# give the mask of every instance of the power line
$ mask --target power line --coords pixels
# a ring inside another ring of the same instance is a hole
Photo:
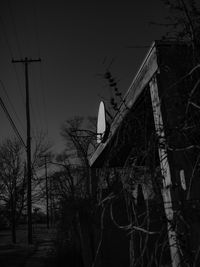
[[[44,120],[46,125],[46,129],[48,133],[48,126],[47,111],[47,107],[45,99],[45,93],[44,78],[43,73],[42,64],[40,64],[40,79],[42,91],[42,100],[44,115]]]
[[[0,104],[9,121],[16,135],[24,147],[26,148],[26,146],[23,140],[23,139],[20,134],[15,124],[8,111],[1,97],[0,98]]]
[[[24,125],[23,125],[21,120],[18,115],[14,106],[12,103],[12,102],[5,88],[5,86],[3,82],[2,81],[1,79],[0,82],[0,83],[3,90],[7,98],[9,103],[10,103],[10,107],[11,106],[16,117],[22,128],[22,129],[24,133]]]
[[[20,79],[18,74],[17,71],[16,67],[14,64],[13,67],[15,74],[18,87],[18,90],[21,96],[22,102],[22,103],[25,107],[25,99],[22,92],[22,87],[20,83]]]
[[[3,34],[7,48],[8,48],[9,55],[13,58],[13,54],[12,47],[11,47],[7,32],[5,23],[4,22],[2,17],[0,15],[0,22],[3,33]],[[15,21],[13,14],[13,11],[10,5],[10,1],[8,4],[10,10],[10,14],[13,26],[14,32],[16,38],[18,50],[21,56],[21,49],[18,36],[17,29]],[[15,66],[15,64],[13,64],[14,71],[16,76],[17,85],[18,85],[17,87],[21,96],[22,102],[24,106],[25,104],[25,100],[22,91],[21,84],[17,70]],[[36,118],[32,103],[30,103],[32,113],[33,113],[35,124],[36,122]],[[20,121],[20,120],[10,100],[9,101],[18,120]],[[6,93],[7,98],[9,99],[8,95]],[[38,36],[38,41],[39,39],[39,34]],[[44,97],[45,96],[41,97],[44,98]],[[41,77],[41,74],[40,75]],[[43,102],[44,104],[44,101]],[[21,125],[21,122],[20,123]]]
[[[37,73],[35,68],[35,76],[34,74],[33,77],[33,85],[35,94],[34,95],[34,104],[35,108],[34,111],[37,111],[37,116],[35,118],[38,120],[35,120],[36,124],[41,126],[40,127],[44,125],[44,119],[43,121],[44,116],[43,115],[44,113],[42,111],[42,104],[41,100],[42,100],[41,94],[39,89],[40,85],[38,79],[37,80],[36,82],[36,75],[39,79],[38,75],[39,75],[38,71]],[[33,110],[33,105],[31,106],[32,108]]]
[[[8,36],[5,29],[6,29],[4,22],[1,16],[0,17],[0,22],[2,26],[2,29],[5,41],[8,48],[8,50],[11,56],[12,59],[13,57],[13,55],[11,47],[8,40]]]
[[[38,24],[37,14],[36,3],[34,0],[32,0],[32,4],[33,8],[32,11],[33,9],[34,24],[35,35],[36,43],[38,47],[38,55],[40,58],[40,38]]]
[[[40,37],[38,24],[38,20],[37,13],[36,4],[34,0],[32,0],[33,11],[34,21],[34,25],[35,35],[36,43],[38,47],[38,56],[40,57],[41,52],[40,45]],[[48,125],[46,109],[45,95],[43,74],[42,68],[42,64],[40,64],[40,77],[41,89],[42,97],[43,115],[44,116],[43,118],[46,125],[47,130],[48,132]]]
[[[14,35],[16,40],[16,43],[20,57],[22,54],[19,39],[19,34],[18,36],[16,21],[14,15],[13,8],[12,8],[10,0],[9,1],[8,6],[10,14],[11,21]],[[33,7],[32,9],[33,13],[35,34],[36,46],[38,46],[38,52],[40,56],[40,51],[39,32],[37,20],[37,16],[36,7],[34,1],[32,1],[32,5]],[[12,47],[11,47],[6,28],[6,26],[1,16],[0,18],[0,22],[2,25],[3,34],[9,53],[12,59],[14,57],[13,54]],[[24,106],[25,104],[25,100],[23,95],[22,88],[18,73],[14,64],[13,66],[16,77],[17,85],[17,89],[18,89],[21,96],[22,102]],[[46,106],[44,98],[44,89],[43,82],[41,80],[42,90],[42,95],[41,100],[42,98],[42,103],[41,107],[43,106],[45,110],[43,111],[44,125],[46,124],[48,130],[48,125],[47,121],[46,110],[45,106]],[[36,119],[37,117],[41,118],[41,114],[37,114],[40,116],[36,116],[35,111],[36,110],[41,110],[39,107],[35,109],[34,110],[33,104],[34,103],[30,101],[30,106],[34,121],[34,124],[36,124],[36,128],[38,128],[37,124],[39,123],[43,124],[43,123]],[[42,76],[41,71],[41,67],[40,69],[40,81],[41,79],[42,80],[41,76]],[[24,13],[24,19],[27,19],[27,15],[26,17]],[[28,31],[31,32],[33,31]],[[40,107],[39,103],[38,104]]]
[[[2,30],[6,45],[8,49],[8,52],[11,58],[15,57],[13,55],[13,54],[11,46],[9,40],[6,30],[6,27],[2,17],[0,15],[0,23],[2,27]],[[17,71],[15,66],[13,66],[16,77],[17,82],[18,86],[18,89],[22,99],[22,103],[24,104],[25,103],[24,98],[23,96],[21,87]]]
[[[37,117],[35,113],[35,111],[33,107],[33,104],[30,96],[30,107],[33,119],[35,126],[35,127],[38,131],[38,125],[36,117]],[[31,126],[31,131],[34,132],[32,127]]]
[[[16,40],[18,50],[20,57],[22,57],[22,53],[19,40],[17,30],[16,24],[14,16],[12,6],[11,8],[10,0],[8,0],[8,6],[10,14],[13,27],[14,31],[14,33]]]
[[[35,37],[36,43],[38,47],[38,55],[40,58],[41,53],[40,42],[40,36],[39,32],[37,11],[36,2],[33,0],[32,1],[34,22]],[[42,64],[40,64],[40,81],[41,85],[42,101],[43,111],[44,121],[46,125],[46,129],[48,132],[48,126],[47,113],[46,106],[44,85],[43,72],[42,68]]]
[[[41,91],[35,90],[36,94],[35,95],[36,99],[35,97],[36,102],[35,105],[39,107],[36,109],[38,113],[38,119],[37,121],[43,130],[43,125],[47,125],[46,121],[46,111],[45,106],[46,106],[44,98],[44,87],[43,85],[41,75],[42,77],[41,68],[41,63],[39,67],[40,69],[40,74],[39,72],[41,87]],[[38,53],[39,59],[41,54],[40,47],[40,37],[39,30],[37,9],[36,2],[33,0],[31,1],[33,9],[32,7],[32,9],[34,26],[35,38],[36,46],[38,50]],[[42,96],[40,96],[40,93],[42,93]],[[33,110],[33,107],[32,108]]]

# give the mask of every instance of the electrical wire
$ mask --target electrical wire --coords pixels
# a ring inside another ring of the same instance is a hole
[[[17,43],[18,50],[21,57],[22,57],[21,49],[19,40],[18,35],[17,28],[15,20],[13,13],[12,7],[9,1],[8,5],[10,13],[10,15],[14,31],[15,38]],[[22,92],[20,81],[15,65],[13,64],[16,77],[18,85],[18,90],[19,88],[20,93],[23,103],[23,105],[25,105],[25,101]],[[33,120],[36,127],[38,129],[36,118],[37,116],[35,114],[35,109],[33,108],[33,104],[30,98],[30,108],[33,116]],[[7,43],[10,49],[11,56],[13,59],[13,54],[8,41],[8,37],[7,39],[6,37]],[[27,16],[24,15],[24,20],[28,21],[27,20]],[[23,24],[26,25],[27,25],[27,23]],[[31,32],[32,32],[32,30],[28,31]],[[37,110],[39,110],[38,107]],[[36,91],[35,89],[34,91]],[[4,28],[5,30],[5,27]]]
[[[18,74],[17,69],[15,64],[12,64],[14,72],[16,77],[17,85],[18,90],[21,97],[23,107],[24,106],[25,108],[25,96],[24,98],[22,87],[20,83],[20,79]]]
[[[39,85],[40,84],[36,83],[36,78],[39,78],[37,77],[36,76],[37,73],[33,71],[33,74],[36,74],[34,75],[33,76],[32,82],[32,86],[35,93],[34,96],[34,102],[36,107],[37,113],[37,117],[36,115],[37,120],[36,124],[40,126],[41,129],[41,125],[43,126],[44,122],[43,124],[42,116],[43,118],[42,113],[43,113],[41,107],[41,103],[40,103],[41,98],[38,88],[39,90]],[[35,70],[37,69],[32,69]],[[33,104],[32,105],[33,107]]]
[[[7,98],[9,103],[10,103],[10,107],[11,106],[16,117],[21,126],[24,133],[25,133],[24,128],[24,126],[21,120],[18,115],[14,106],[12,103],[10,98],[8,94],[6,88],[5,90],[5,86],[3,82],[2,81],[1,79],[0,82],[0,83],[3,90]]]
[[[44,121],[46,125],[46,129],[48,133],[48,126],[47,113],[46,108],[45,93],[44,82],[43,73],[42,64],[41,62],[39,68],[40,74],[39,72],[41,86],[42,102],[43,111]],[[40,39],[39,29],[38,24],[38,20],[36,4],[34,0],[32,0],[33,11],[34,23],[34,28],[36,41],[36,45],[38,48],[38,56],[41,57]]]
[[[2,17],[1,16],[0,14],[0,23],[2,27],[2,30],[5,42],[8,49],[8,53],[10,56],[10,58],[14,58],[13,52],[10,44],[8,36],[6,31],[6,27]],[[25,105],[24,102],[25,104],[24,98],[23,96],[21,87],[19,77],[16,69],[15,64],[12,64],[15,73],[18,86],[19,87],[17,87],[21,96],[23,105]]]
[[[41,89],[42,95],[42,101],[44,113],[44,119],[46,127],[46,130],[48,134],[48,124],[47,111],[47,107],[45,97],[45,92],[44,77],[43,72],[42,63],[40,63],[40,77],[41,87],[42,91]]]
[[[37,90],[34,82],[34,85],[33,84],[35,90],[34,91],[35,99],[34,103],[32,102],[30,98],[30,105],[33,116],[37,130],[37,132],[39,128],[38,125],[43,125],[42,120],[41,111],[41,107],[39,99],[42,99],[39,96],[38,90]],[[31,1],[32,9],[31,7],[33,22],[34,30],[29,31],[32,32],[34,32],[35,41],[36,45],[34,47],[36,48],[37,46],[38,50],[37,52],[40,59],[40,43],[39,32],[37,14],[36,4],[33,0]],[[33,107],[36,105],[36,108]],[[36,113],[37,110],[37,115]]]
[[[23,139],[20,134],[15,124],[8,111],[1,97],[0,98],[0,104],[9,121],[11,125],[11,126],[13,129],[15,133],[19,140],[26,149],[26,146],[23,140]]]
[[[8,36],[6,30],[5,31],[6,28],[2,17],[0,15],[0,23],[2,27],[2,30],[6,44],[10,55],[11,55],[11,58],[13,58],[13,53],[10,45],[9,42]]]
[[[38,56],[41,57],[40,39],[40,36],[38,24],[38,17],[36,3],[34,0],[32,0],[33,11],[34,23],[34,29],[35,33],[36,45],[38,48]],[[43,74],[42,63],[40,63],[40,79],[41,87],[42,99],[43,113],[44,117],[44,121],[46,125],[46,130],[48,133],[48,128],[47,111],[46,107],[45,94],[44,81]]]
[[[34,24],[35,38],[38,49],[38,54],[39,58],[41,57],[40,54],[40,37],[39,32],[38,21],[37,10],[36,5],[36,1],[32,0],[32,5],[33,9],[32,7],[34,22]]]
[[[18,50],[20,56],[22,59],[22,52],[19,40],[19,37],[18,36],[16,23],[13,10],[11,5],[10,0],[7,1],[9,10],[12,23],[13,27],[13,29],[15,37]]]

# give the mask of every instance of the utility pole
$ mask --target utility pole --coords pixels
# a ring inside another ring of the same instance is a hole
[[[51,176],[49,182],[50,180],[50,185],[49,190],[50,188],[49,192],[50,191],[49,193],[50,197],[50,224],[52,228],[53,226],[53,199],[52,184],[52,177]]]
[[[46,217],[47,221],[46,221],[47,223],[47,227],[49,230],[49,197],[48,182],[47,167],[47,158],[48,157],[44,156],[45,160],[45,172],[46,188],[46,213],[47,219]]]
[[[12,59],[12,63],[23,63],[25,67],[25,79],[26,99],[26,112],[27,132],[27,141],[26,145],[27,159],[27,200],[28,228],[28,243],[32,245],[33,240],[32,235],[32,175],[31,156],[31,137],[30,130],[31,132],[30,112],[29,93],[29,88],[28,69],[28,64],[30,63],[37,62],[41,62],[41,58],[37,59],[33,60],[34,59],[29,59],[26,57],[25,59],[17,60]]]

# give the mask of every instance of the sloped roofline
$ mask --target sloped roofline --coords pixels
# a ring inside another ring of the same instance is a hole
[[[119,112],[115,116],[111,124],[110,131],[108,138],[104,143],[100,143],[96,150],[94,152],[89,160],[90,166],[98,165],[97,163],[100,156],[101,156],[112,139],[120,124],[126,115],[130,110],[133,106],[136,101],[143,90],[148,84],[152,77],[159,69],[158,63],[157,48],[158,46],[167,45],[180,44],[180,42],[172,41],[161,41],[157,40],[152,43],[145,57],[129,88],[124,96],[122,101],[119,107]]]

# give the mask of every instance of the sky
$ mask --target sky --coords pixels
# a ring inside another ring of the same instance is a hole
[[[9,111],[22,137],[26,140],[25,96],[24,67],[22,63],[12,64],[12,57],[16,60],[27,58],[37,59],[41,57],[41,63],[36,62],[29,64],[29,83],[31,107],[31,119],[32,137],[37,132],[42,130],[48,132],[48,136],[54,145],[54,151],[61,152],[64,148],[64,144],[60,134],[60,129],[65,120],[77,116],[97,116],[100,101],[104,100],[108,105],[110,96],[110,91],[102,75],[109,69],[113,76],[117,78],[119,90],[123,93],[127,91],[148,50],[153,40],[158,39],[164,34],[164,28],[153,26],[149,22],[164,22],[167,12],[161,0],[131,0],[118,1],[108,0],[95,1],[33,0],[0,0],[0,95]],[[1,124],[0,141],[14,134],[4,113],[0,109],[0,120]]]

